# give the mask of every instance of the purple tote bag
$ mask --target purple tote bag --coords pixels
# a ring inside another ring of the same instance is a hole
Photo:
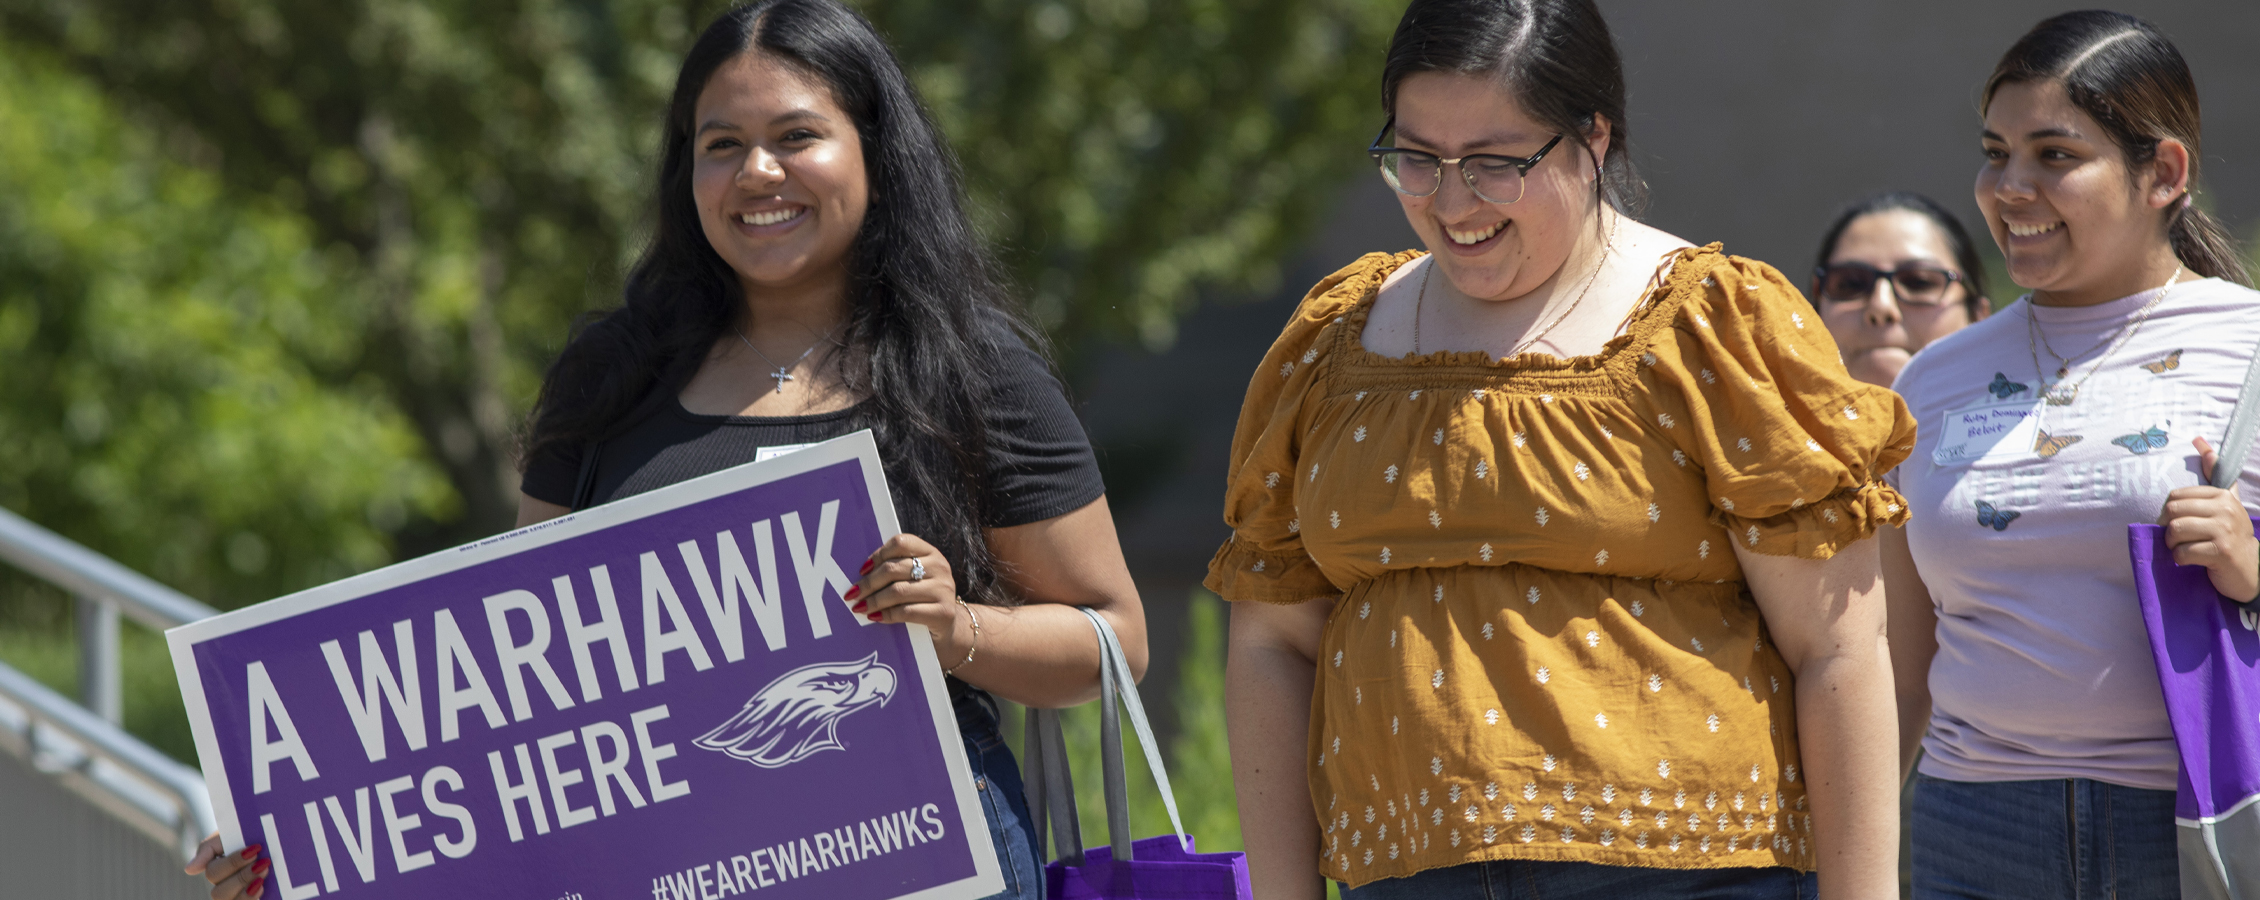
[[[2260,602],[2242,604],[2216,592],[2204,567],[2175,565],[2161,525],[2132,524],[2128,536],[2135,583],[2181,764],[2176,810],[2181,886],[2184,900],[2260,900]],[[2260,427],[2260,349],[2256,349],[2216,464],[2206,482],[2217,487],[2235,487]]]
[[[1126,862],[1114,861],[1111,847],[1089,848],[1080,867],[1057,861],[1049,863],[1046,870],[1046,900],[1228,900],[1252,896],[1243,853],[1193,853],[1191,836],[1186,836],[1181,847],[1178,836],[1160,836],[1133,841],[1135,858]]]
[[[1243,900],[1253,897],[1244,855],[1240,853],[1199,853],[1184,831],[1158,748],[1119,642],[1108,624],[1094,612],[1084,609],[1098,634],[1102,655],[1101,736],[1104,785],[1111,845],[1083,850],[1063,737],[1056,711],[1030,710],[1025,764],[1034,838],[1040,855],[1048,830],[1061,858],[1046,865],[1046,900]],[[1117,698],[1128,712],[1176,834],[1131,841],[1127,794]]]
[[[2138,593],[2181,762],[2176,808],[2184,897],[2260,899],[2260,629],[2260,604],[2239,604],[2215,591],[2203,566],[2175,566],[2160,525],[2129,525],[2129,540]]]

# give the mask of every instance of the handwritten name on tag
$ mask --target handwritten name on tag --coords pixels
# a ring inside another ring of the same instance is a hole
[[[1938,432],[1940,436],[1932,451],[1933,464],[1941,466],[1967,464],[1978,459],[2032,455],[2036,444],[2038,403],[2031,400],[2013,400],[2004,402],[1987,402],[1948,411],[1942,414]]]

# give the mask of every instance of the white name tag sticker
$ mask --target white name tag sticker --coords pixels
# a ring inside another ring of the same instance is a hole
[[[1965,464],[1979,459],[2032,455],[2035,451],[2040,403],[2031,399],[1981,403],[1945,412],[1941,418],[1938,441],[1932,451],[1933,464],[1941,466]]]
[[[814,442],[788,445],[766,446],[757,448],[755,462],[761,462],[792,453],[814,446]]]

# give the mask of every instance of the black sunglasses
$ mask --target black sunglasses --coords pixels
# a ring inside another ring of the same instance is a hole
[[[1936,306],[1942,304],[1951,285],[1965,280],[1961,273],[1931,265],[1911,262],[1887,271],[1856,261],[1815,268],[1820,297],[1834,303],[1864,301],[1871,296],[1878,279],[1887,279],[1892,284],[1895,301],[1904,306]]]

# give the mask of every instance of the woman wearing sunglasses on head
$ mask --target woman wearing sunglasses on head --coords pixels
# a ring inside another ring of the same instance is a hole
[[[1396,30],[1382,76],[1385,126],[1372,153],[1428,251],[1368,255],[1313,288],[1252,379],[1234,445],[1225,516],[1235,533],[1212,561],[1208,586],[1234,602],[1228,689],[1233,766],[1255,887],[1262,898],[1321,897],[1321,875],[1346,883],[1345,898],[1478,897],[1510,881],[1548,897],[1799,897],[1820,889],[1832,897],[1895,897],[1896,811],[1888,665],[1873,530],[1903,517],[1902,501],[1876,478],[1903,456],[1914,431],[1896,395],[1849,378],[1811,305],[1771,266],[1691,244],[1631,218],[1640,185],[1628,161],[1623,76],[1608,28],[1591,0],[1414,0]]]
[[[1842,212],[1825,236],[1813,280],[1812,297],[1854,378],[1888,388],[1910,357],[1927,345],[1987,316],[1989,309],[1981,268],[1969,235],[1950,213],[1922,194],[1892,190],[1866,198]]]
[[[2198,95],[2177,48],[2151,24],[2124,14],[2089,10],[2045,19],[2007,51],[1984,88],[1976,201],[2025,298],[1916,356],[1896,380],[1923,427],[1913,463],[1894,475],[1917,514],[1904,531],[1888,530],[1884,541],[1905,760],[1923,748],[1911,822],[1915,897],[2180,897],[2174,815],[2179,762],[2133,582],[2125,526],[2140,521],[2166,524],[2176,564],[2205,566],[2216,589],[2237,600],[2260,595],[2260,549],[2237,494],[2203,486],[2260,334],[2260,295],[2249,288],[2236,245],[2190,200],[2201,158]],[[2243,463],[2242,492],[2260,490],[2260,470],[2243,447],[2227,447]]]

